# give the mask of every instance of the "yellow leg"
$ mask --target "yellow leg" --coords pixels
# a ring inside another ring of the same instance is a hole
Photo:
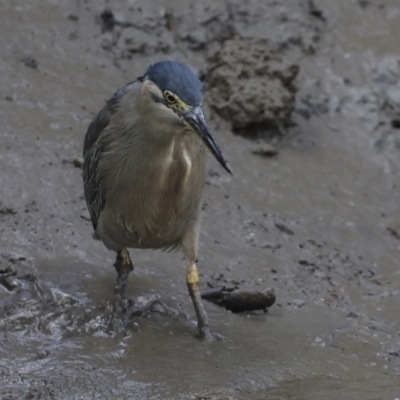
[[[209,341],[213,340],[209,327],[208,318],[201,300],[199,281],[196,264],[193,262],[189,262],[187,268],[187,284],[190,296],[191,296],[195,310],[198,322],[198,326],[200,338]]]
[[[182,245],[183,253],[187,263],[187,284],[190,296],[191,296],[198,322],[198,326],[200,338],[209,341],[213,340],[209,327],[208,318],[201,299],[199,280],[196,264],[198,248],[199,229],[200,223],[198,218],[188,230],[183,238]]]

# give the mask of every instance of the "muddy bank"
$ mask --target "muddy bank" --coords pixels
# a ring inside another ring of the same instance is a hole
[[[398,45],[400,8],[395,0],[359,2],[298,1],[164,2],[88,2],[15,2],[1,5],[0,68],[1,101],[0,156],[0,397],[6,399],[132,398],[181,399],[338,399],[394,399],[400,396],[400,326],[398,319],[400,288],[399,258],[400,238],[398,190],[400,148],[398,94],[400,75]],[[234,176],[228,176],[210,156],[204,204],[199,264],[204,287],[224,285],[249,290],[275,289],[277,301],[267,313],[234,314],[206,303],[212,328],[223,340],[209,344],[197,342],[194,313],[185,287],[185,269],[181,254],[139,251],[132,253],[135,266],[127,292],[139,305],[157,294],[161,304],[133,320],[125,334],[116,335],[108,327],[114,279],[113,256],[91,238],[91,226],[84,201],[80,170],[73,162],[81,153],[84,132],[93,116],[118,87],[142,74],[149,63],[168,58],[189,64],[205,83],[205,112],[216,137],[233,168]]]

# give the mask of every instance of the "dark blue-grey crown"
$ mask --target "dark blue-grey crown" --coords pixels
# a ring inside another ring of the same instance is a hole
[[[169,61],[164,61],[149,66],[145,76],[146,76],[157,85],[160,89],[162,91],[168,90],[174,93],[187,104],[193,106],[199,106],[202,101],[202,85],[200,81],[188,67],[180,63]]]

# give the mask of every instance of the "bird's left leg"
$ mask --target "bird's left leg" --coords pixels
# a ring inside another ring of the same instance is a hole
[[[129,253],[125,247],[117,253],[116,261],[113,266],[116,268],[117,274],[116,284],[114,290],[114,329],[118,331],[122,330],[124,325],[123,320],[123,316],[126,308],[125,301],[125,290],[129,273],[133,270],[133,265],[130,258]]]
[[[213,340],[209,327],[208,318],[201,299],[199,280],[196,263],[197,259],[199,228],[198,226],[195,226],[187,232],[182,242],[183,251],[187,264],[187,284],[190,296],[191,296],[195,310],[198,322],[198,326],[200,338],[209,341]]]

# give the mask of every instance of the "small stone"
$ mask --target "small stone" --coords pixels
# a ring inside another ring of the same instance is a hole
[[[271,158],[277,155],[279,153],[278,152],[275,147],[267,143],[263,143],[263,144],[258,145],[258,147],[252,150],[252,153],[256,155],[268,158]]]
[[[283,224],[279,223],[275,223],[275,227],[285,234],[294,235],[294,233],[290,228]]]
[[[292,304],[300,308],[301,307],[305,304],[305,301],[301,299],[295,299],[291,301]]]
[[[253,242],[255,237],[255,233],[251,232],[253,233],[248,234],[245,238],[246,243],[248,243]]]
[[[83,166],[84,162],[83,158],[79,157],[77,157],[73,159],[73,164],[76,168],[80,168],[83,169]]]
[[[36,353],[37,358],[40,359],[44,359],[48,357],[50,353],[48,350],[38,350]]]
[[[68,13],[67,16],[68,19],[72,21],[77,21],[79,20],[79,16],[75,14]]]
[[[346,318],[358,318],[358,315],[353,312],[350,312],[347,316]]]
[[[19,261],[25,261],[26,259],[26,257],[22,255],[16,254],[14,254],[9,256],[9,260],[11,263],[15,263]]]
[[[81,214],[80,217],[82,219],[86,221],[89,221],[90,223],[91,219],[90,214],[87,212],[85,212]]]

